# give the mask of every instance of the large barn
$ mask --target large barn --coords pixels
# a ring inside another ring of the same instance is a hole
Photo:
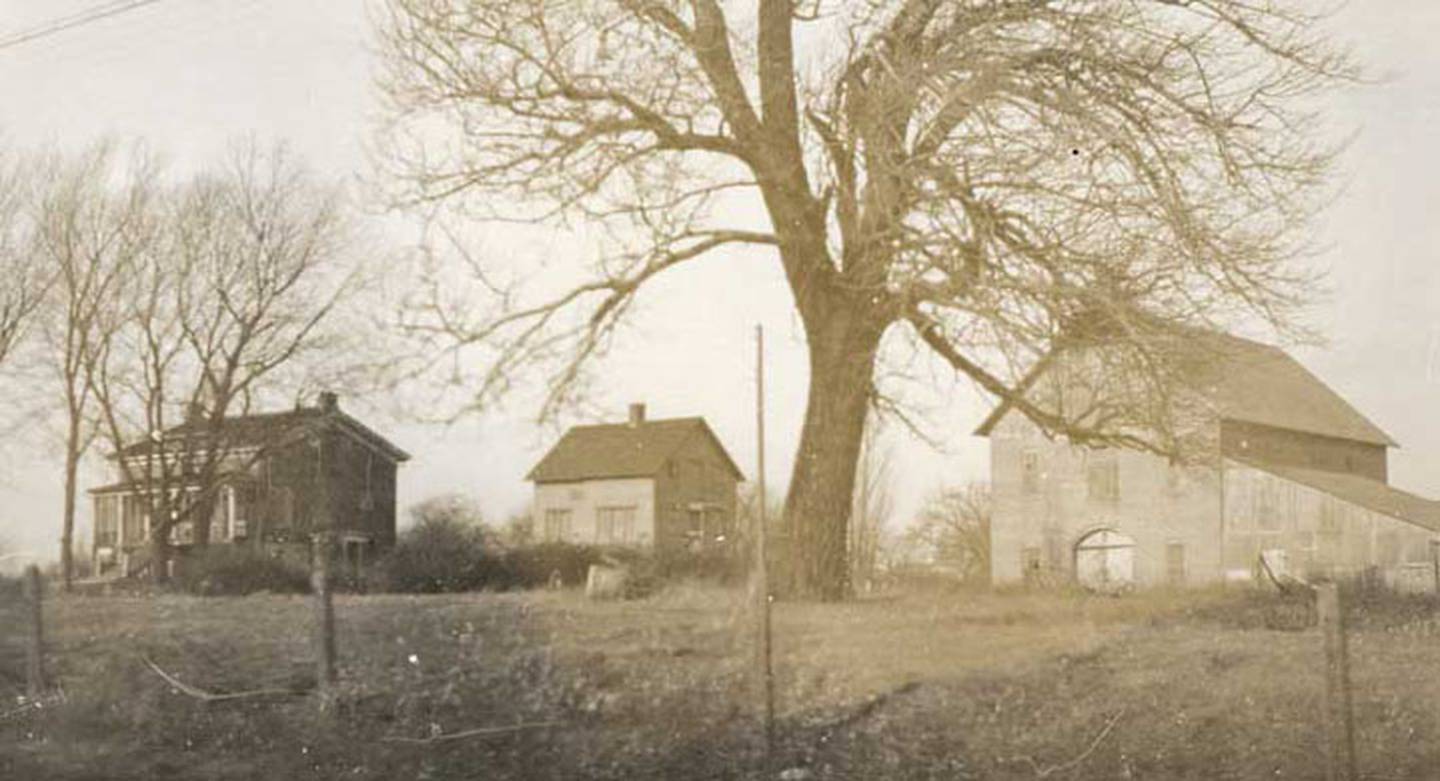
[[[994,501],[991,538],[992,579],[997,583],[1078,581],[1093,587],[1202,583],[1253,578],[1269,569],[1274,576],[1334,577],[1373,572],[1392,583],[1411,587],[1432,582],[1440,504],[1388,485],[1387,454],[1395,441],[1283,350],[1251,341],[1223,336],[1203,390],[1218,453],[1204,465],[1181,465],[1139,450],[1084,448],[1048,436],[1035,424],[1002,402],[975,433],[989,437]]]

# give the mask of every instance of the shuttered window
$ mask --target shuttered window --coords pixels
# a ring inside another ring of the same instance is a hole
[[[1087,465],[1087,491],[1089,499],[1099,501],[1117,501],[1120,495],[1118,461],[1114,453],[1097,453],[1090,456]]]
[[[564,541],[568,539],[571,527],[572,513],[571,509],[547,509],[544,516],[543,535],[545,541],[550,542]]]
[[[596,542],[600,544],[629,544],[635,541],[635,528],[636,506],[624,506],[601,507],[597,509]]]

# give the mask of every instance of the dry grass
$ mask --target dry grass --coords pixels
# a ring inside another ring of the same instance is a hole
[[[637,602],[590,603],[574,592],[484,595],[340,597],[337,607],[342,678],[337,712],[321,718],[312,697],[203,702],[174,690],[141,661],[148,657],[177,679],[210,692],[308,688],[310,605],[304,597],[55,599],[50,608],[53,668],[65,702],[0,721],[0,777],[7,778],[720,778],[776,777],[780,768],[804,766],[821,778],[1196,778],[1313,777],[1323,774],[1321,650],[1315,632],[1265,629],[1287,606],[1234,592],[1157,592],[1115,599],[1072,594],[928,592],[869,599],[841,605],[775,605],[776,666],[781,742],[775,766],[766,773],[759,755],[750,638],[753,621],[739,592],[685,585]],[[1439,680],[1422,672],[1440,663],[1433,612],[1427,608],[1363,622],[1352,638],[1362,766],[1370,778],[1427,778],[1440,763]],[[5,670],[14,660],[14,636],[0,640],[0,686],[15,685]]]

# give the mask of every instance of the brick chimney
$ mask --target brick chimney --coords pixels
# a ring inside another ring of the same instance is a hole
[[[326,413],[335,412],[338,408],[338,397],[336,393],[328,391],[324,391],[318,394],[318,405],[320,410]]]
[[[629,426],[636,427],[645,422],[646,411],[646,407],[644,403],[633,403],[629,405]]]

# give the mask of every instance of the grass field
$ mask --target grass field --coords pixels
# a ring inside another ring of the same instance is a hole
[[[311,688],[310,603],[302,597],[187,598],[76,597],[48,602],[52,671],[61,693],[40,708],[17,709],[18,625],[0,610],[6,634],[0,646],[0,779],[273,778],[426,779],[465,778],[773,778],[802,767],[810,778],[1323,778],[1323,654],[1316,629],[1297,629],[1304,609],[1246,592],[1170,592],[1111,598],[1066,594],[913,593],[835,605],[777,604],[775,618],[778,746],[767,769],[756,715],[751,622],[738,592],[681,586],[639,602],[590,603],[574,592],[416,597],[350,596],[337,599],[341,680],[333,712],[321,716],[314,697],[274,695],[206,702],[173,688],[145,660],[184,683],[212,693]],[[1357,614],[1351,641],[1360,764],[1364,778],[1434,778],[1440,764],[1440,656],[1433,604],[1415,603]]]

